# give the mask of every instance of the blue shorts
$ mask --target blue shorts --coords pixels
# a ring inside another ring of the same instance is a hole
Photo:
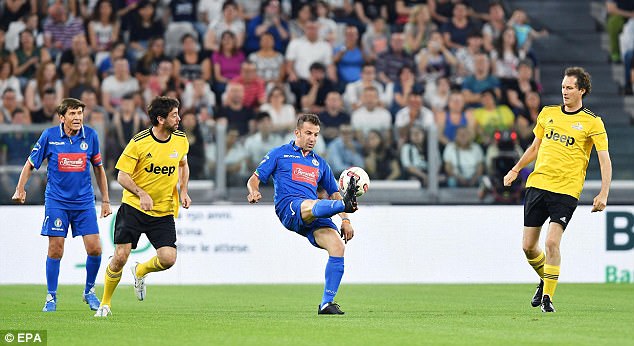
[[[279,206],[279,211],[277,215],[284,227],[294,232],[307,238],[312,245],[316,247],[321,248],[316,242],[313,232],[318,229],[323,228],[331,228],[338,232],[338,229],[330,218],[318,218],[307,224],[301,217],[301,204],[305,199],[294,199]]]
[[[69,226],[72,228],[72,237],[96,234],[100,233],[97,223],[96,213],[94,208],[82,210],[76,210],[53,208],[45,207],[45,218],[42,226],[41,235],[48,236],[66,237]]]

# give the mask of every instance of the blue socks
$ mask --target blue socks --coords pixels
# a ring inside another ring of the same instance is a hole
[[[344,212],[345,206],[342,200],[327,200],[318,200],[316,204],[312,207],[312,213],[315,217],[319,218],[330,217],[339,213]]]
[[[95,256],[88,255],[86,262],[86,272],[87,272],[85,289],[84,294],[86,294],[94,287],[97,274],[100,266],[101,260],[101,255]]]
[[[58,281],[60,266],[61,259],[57,259],[51,258],[47,256],[46,265],[46,271],[47,285],[48,293],[52,295],[53,299],[57,300],[56,299],[56,293],[58,286]]]
[[[327,263],[325,271],[325,283],[324,292],[322,300],[320,307],[324,305],[325,303],[332,302],[338,290],[344,271],[344,257],[336,257],[330,256]]]

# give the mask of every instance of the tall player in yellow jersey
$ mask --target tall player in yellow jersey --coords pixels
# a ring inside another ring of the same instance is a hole
[[[542,312],[556,312],[552,303],[560,272],[560,241],[575,209],[582,190],[593,145],[596,149],[600,165],[602,181],[600,193],[594,198],[592,212],[605,210],[612,174],[611,161],[609,156],[607,135],[602,119],[583,106],[582,99],[591,92],[590,75],[581,67],[570,67],[565,70],[562,86],[563,105],[549,106],[544,107],[538,116],[534,130],[535,139],[516,165],[504,176],[504,183],[507,187],[516,179],[519,171],[528,164],[536,159],[535,169],[528,178],[524,210],[523,250],[529,263],[540,276],[540,282],[531,303],[533,307],[541,306]],[[541,227],[549,216],[550,220],[545,246],[545,253],[538,245]]]
[[[144,263],[138,263],[131,268],[135,284],[135,292],[139,300],[144,300],[146,292],[144,280],[147,273],[165,270],[173,266],[176,260],[176,232],[174,219],[177,214],[179,206],[179,197],[177,186],[180,182],[180,202],[184,208],[189,208],[191,201],[188,195],[189,168],[186,155],[190,146],[184,133],[177,130],[180,120],[178,112],[179,100],[166,97],[156,97],[149,106],[147,111],[153,127],[143,130],[133,137],[118,160],[116,167],[119,171],[118,181],[124,189],[122,203],[117,213],[114,235],[115,253],[106,269],[104,293],[101,304],[94,317],[105,317],[110,315],[111,298],[121,278],[123,268],[132,249],[136,248],[140,235],[144,233],[157,252],[156,256]]]

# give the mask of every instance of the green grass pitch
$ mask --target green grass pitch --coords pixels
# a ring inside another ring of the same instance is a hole
[[[346,345],[418,345],[422,344],[509,345],[634,345],[634,284],[560,284],[555,299],[556,313],[547,315],[530,306],[529,301],[535,289],[532,285],[361,285],[343,284],[337,298],[346,314],[342,316],[318,316],[316,312],[322,291],[322,285],[222,285],[200,286],[159,286],[149,283],[146,301],[137,302],[131,286],[122,285],[115,293],[112,310],[114,315],[106,319],[97,319],[81,300],[82,286],[61,286],[58,292],[58,311],[54,313],[41,313],[46,290],[44,285],[0,285],[0,330],[15,329],[48,330],[48,345]],[[103,289],[102,285],[96,289],[99,297]]]

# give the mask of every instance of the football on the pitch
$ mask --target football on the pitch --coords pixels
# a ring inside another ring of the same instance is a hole
[[[339,188],[341,193],[345,192],[347,188],[351,178],[356,179],[357,183],[357,188],[356,195],[357,197],[361,196],[368,191],[370,184],[370,180],[368,175],[362,168],[358,167],[350,167],[342,172],[339,178]]]

